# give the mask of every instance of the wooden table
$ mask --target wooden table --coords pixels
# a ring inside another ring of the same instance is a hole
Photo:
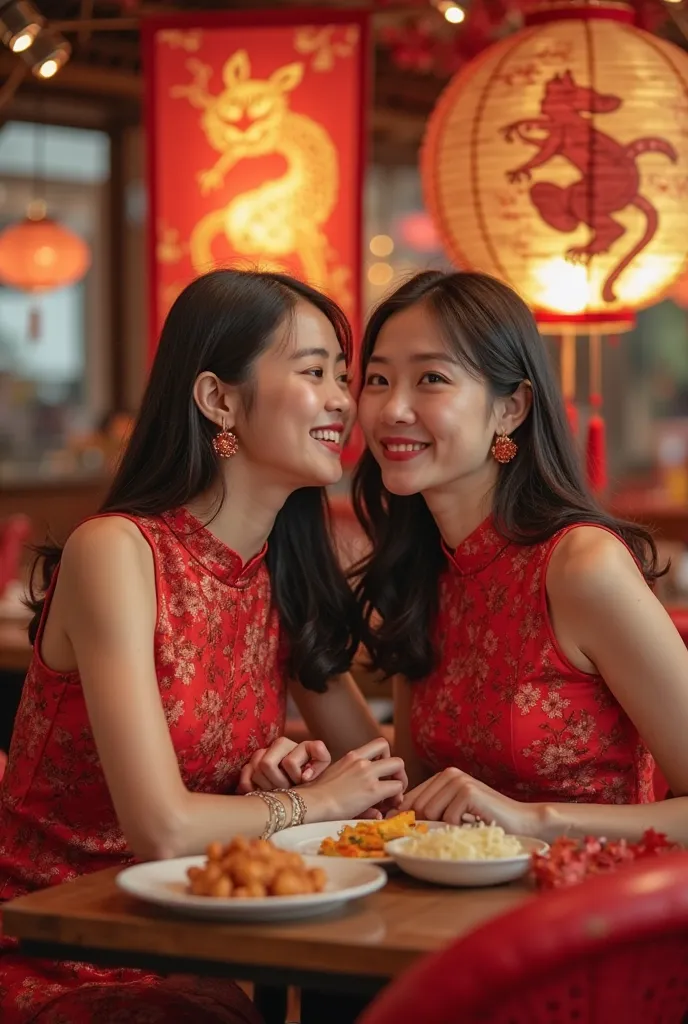
[[[392,876],[384,890],[325,917],[278,924],[227,924],[174,917],[119,892],[114,881],[119,869],[111,869],[11,901],[3,907],[3,932],[19,938],[24,951],[30,955],[148,968],[163,972],[186,972],[243,979],[267,986],[295,986],[316,991],[370,996],[422,956],[436,950],[492,918],[533,897],[526,883],[475,890],[454,890],[422,885],[402,875]]]

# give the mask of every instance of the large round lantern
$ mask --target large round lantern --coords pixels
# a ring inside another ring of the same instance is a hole
[[[76,234],[62,225],[43,216],[38,219],[28,218],[5,229],[0,235],[0,281],[7,286],[30,293],[45,292],[75,283],[83,277],[90,265],[90,253],[87,244]]]
[[[425,197],[448,253],[458,264],[490,272],[512,285],[539,314],[539,320],[621,327],[631,324],[634,310],[655,302],[679,276],[688,256],[688,56],[675,46],[634,27],[632,9],[620,4],[584,4],[575,2],[542,5],[525,21],[527,27],[486,50],[450,82],[431,117],[421,160]]]

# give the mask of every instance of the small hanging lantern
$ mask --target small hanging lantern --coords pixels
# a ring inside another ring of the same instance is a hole
[[[7,228],[0,233],[0,282],[8,287],[34,294],[68,286],[80,280],[88,270],[91,260],[89,248],[84,240],[69,229],[46,216],[45,202],[37,201],[32,203],[24,220]]]
[[[36,295],[72,285],[82,278],[90,267],[91,257],[89,247],[81,237],[57,222],[47,217],[45,201],[36,199],[29,205],[26,218],[18,224],[13,224],[0,233],[0,283],[23,292]],[[27,328],[27,340],[37,342],[41,335],[41,312],[35,304],[29,312]]]

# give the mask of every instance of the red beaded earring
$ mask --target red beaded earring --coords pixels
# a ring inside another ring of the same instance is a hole
[[[518,451],[518,445],[509,437],[505,433],[497,435],[491,448],[491,453],[495,460],[501,464],[509,463],[516,455]]]
[[[222,429],[212,440],[212,445],[217,455],[222,458],[231,458],[236,455],[239,450],[239,445],[235,434],[227,429],[223,420]]]

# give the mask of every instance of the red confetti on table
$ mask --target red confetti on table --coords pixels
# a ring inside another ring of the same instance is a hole
[[[683,849],[680,845],[669,841],[665,835],[650,829],[645,832],[639,842],[633,843],[624,840],[608,840],[591,836],[576,840],[563,836],[556,839],[546,853],[532,855],[532,873],[538,888],[547,890],[574,885],[593,875],[609,873],[623,864]]]

